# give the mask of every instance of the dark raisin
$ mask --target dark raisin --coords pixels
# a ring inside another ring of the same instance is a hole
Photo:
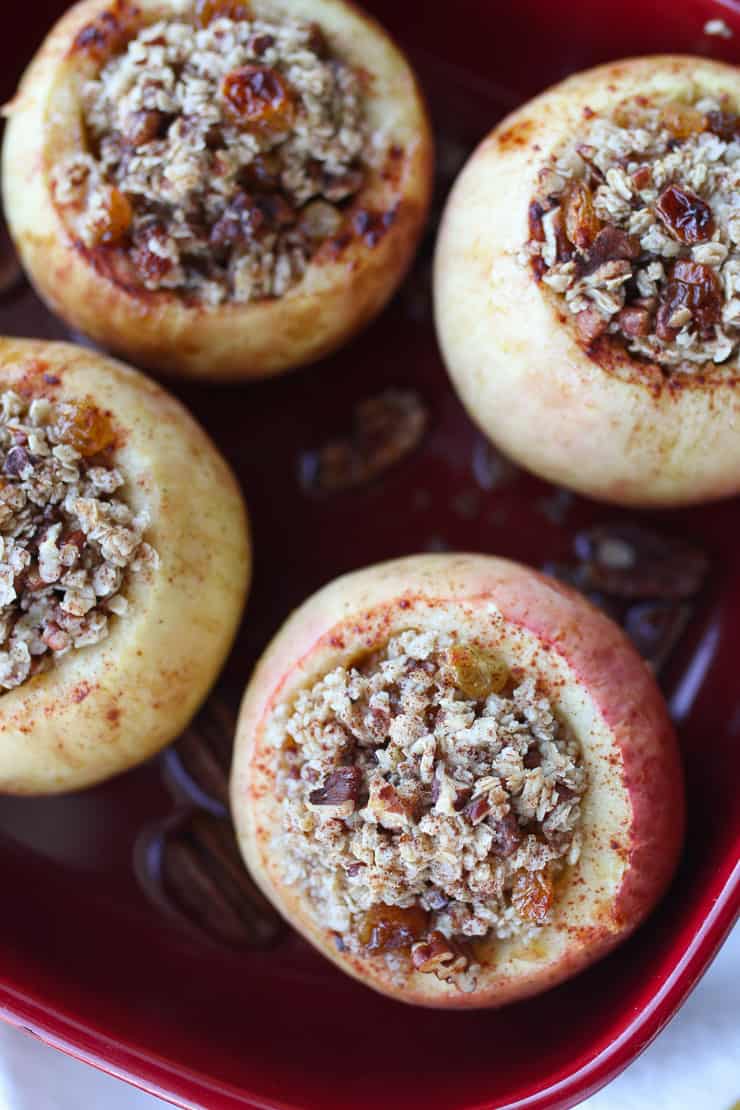
[[[715,229],[715,223],[711,208],[700,198],[690,191],[681,188],[676,185],[669,185],[663,191],[658,199],[656,210],[657,214],[673,237],[683,244],[693,244],[710,239]]]
[[[312,792],[309,796],[310,804],[317,806],[333,806],[340,805],[348,801],[356,802],[359,797],[362,784],[362,773],[359,767],[353,766],[339,768],[328,776],[321,788]]]

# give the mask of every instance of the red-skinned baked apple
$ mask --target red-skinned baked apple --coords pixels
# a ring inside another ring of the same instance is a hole
[[[615,625],[575,592],[521,565],[486,556],[430,555],[404,559],[347,575],[321,590],[291,617],[266,652],[246,691],[237,731],[230,800],[242,851],[253,877],[287,920],[342,969],[375,989],[410,1003],[451,1008],[497,1006],[551,987],[604,954],[636,928],[663,892],[674,870],[682,840],[684,805],[679,753],[662,698],[647,667]]]
[[[599,498],[619,503],[669,505],[719,498],[740,491],[740,378],[737,365],[740,339],[740,71],[736,67],[694,57],[657,56],[614,63],[570,77],[506,118],[478,148],[454,187],[440,235],[434,275],[438,332],[450,374],[472,416],[505,452],[544,477]]]
[[[86,787],[146,759],[181,733],[214,683],[239,624],[249,577],[250,553],[245,512],[236,480],[208,437],[175,399],[139,373],[88,350],[64,344],[0,338],[0,794],[46,794]]]
[[[339,346],[378,312],[396,288],[410,261],[428,210],[433,150],[425,109],[412,70],[380,26],[353,5],[335,0],[85,0],[71,8],[47,36],[10,107],[4,155],[4,195],[9,227],[27,271],[42,296],[67,322],[118,353],[153,369],[218,380],[270,375],[320,357]]]

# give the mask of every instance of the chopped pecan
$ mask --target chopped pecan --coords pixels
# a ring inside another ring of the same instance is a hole
[[[521,843],[522,835],[516,816],[511,809],[502,818],[488,821],[493,833],[492,851],[495,855],[506,858],[514,853]]]
[[[583,561],[582,590],[599,590],[626,599],[674,598],[681,599],[693,596],[701,589],[708,570],[708,560],[703,552],[682,540],[657,533],[636,525],[625,524],[610,527],[598,526],[578,535],[575,544],[576,553]]]
[[[665,188],[658,198],[656,212],[670,234],[681,243],[690,245],[710,239],[715,229],[715,220],[710,206],[690,190],[671,184]]]
[[[7,453],[3,466],[3,473],[10,477],[19,477],[27,467],[33,465],[33,459],[25,447],[19,446],[14,446]]]
[[[545,210],[539,202],[533,200],[529,205],[528,214],[529,235],[531,240],[537,242],[544,242],[545,238],[542,219]]]
[[[347,766],[330,773],[322,786],[309,794],[309,802],[312,806],[323,807],[341,807],[348,806],[348,812],[352,812],[357,801],[359,800],[363,777],[360,768],[355,766]]]
[[[414,944],[412,948],[412,961],[416,970],[425,973],[434,972],[443,965],[453,962],[457,955],[444,935],[437,931],[432,931],[427,940]]]
[[[629,338],[648,336],[651,327],[650,314],[646,308],[631,305],[625,307],[618,313],[616,320],[623,334]]]
[[[489,794],[483,794],[472,800],[463,810],[464,815],[474,826],[480,824],[492,812],[492,802]]]
[[[576,317],[576,327],[579,339],[586,344],[591,344],[606,332],[608,325],[608,320],[594,307],[589,307],[578,313]]]
[[[636,260],[641,252],[640,244],[637,238],[614,226],[607,224],[599,232],[585,258],[580,260],[577,268],[579,276],[587,276],[593,273],[606,262],[618,260]]]
[[[407,826],[413,819],[418,803],[418,797],[411,797],[403,796],[390,784],[381,779],[376,779],[371,782],[368,807],[375,815],[381,826],[390,830],[398,830]]]
[[[726,142],[732,142],[740,133],[740,117],[734,113],[722,111],[709,111],[706,116],[706,121],[708,130],[715,134]]]

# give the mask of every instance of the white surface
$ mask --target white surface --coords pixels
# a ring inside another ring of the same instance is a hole
[[[582,1104],[580,1110],[730,1110],[740,1097],[740,930],[738,926],[693,995],[672,1022],[643,1055],[612,1084]],[[162,1102],[49,1049],[31,1036],[0,1025],[0,1110],[166,1110]]]

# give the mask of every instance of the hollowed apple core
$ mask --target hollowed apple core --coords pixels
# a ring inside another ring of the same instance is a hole
[[[561,876],[580,857],[580,802],[588,786],[580,746],[530,671],[511,665],[489,647],[451,632],[410,629],[393,634],[383,647],[332,670],[275,711],[272,727],[276,797],[281,800],[279,865],[284,883],[300,892],[320,928],[331,930],[338,949],[384,961],[391,976],[406,977],[410,971],[427,972],[464,992],[475,991],[479,969],[475,947],[496,939],[531,941],[550,920]]]

